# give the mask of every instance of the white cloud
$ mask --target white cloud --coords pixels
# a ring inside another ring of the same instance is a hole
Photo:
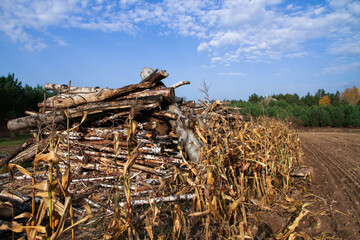
[[[227,75],[232,76],[246,76],[246,74],[239,72],[229,72],[229,74]]]
[[[245,73],[237,72],[232,72],[224,73],[226,72],[221,72],[217,74],[221,76],[227,76],[225,75],[232,76],[246,76],[246,74]]]
[[[351,38],[344,38],[333,42],[329,48],[328,51],[332,54],[338,54],[354,56],[360,56],[360,33]]]
[[[281,0],[226,0],[218,1],[196,0],[164,0],[160,1],[120,0],[116,1],[104,0],[0,0],[0,30],[8,36],[12,41],[23,44],[29,50],[41,50],[47,46],[46,33],[52,27],[68,27],[102,31],[120,31],[132,34],[141,33],[141,27],[157,25],[162,29],[159,34],[166,35],[174,33],[184,36],[190,36],[199,40],[197,51],[209,53],[212,62],[263,61],[285,57],[300,57],[305,55],[304,43],[312,39],[325,40],[331,44],[324,46],[328,53],[335,54],[360,55],[360,2],[353,0],[332,0],[316,5],[296,5],[292,3],[284,7],[280,6]],[[53,36],[52,41],[62,44],[66,42],[59,36]]]
[[[359,19],[353,11],[357,13],[355,6],[350,11],[350,4],[355,4],[354,2],[346,4],[334,3],[330,6],[325,4],[311,7],[290,15],[272,10],[267,10],[267,6],[268,2],[262,1],[244,1],[240,4],[241,8],[231,5],[227,5],[225,0],[221,10],[210,12],[212,19],[217,19],[220,25],[209,30],[210,39],[203,41],[199,44],[198,51],[217,51],[216,61],[223,62],[233,61],[236,59],[244,59],[248,61],[263,61],[267,59],[278,59],[288,52],[294,51],[302,52],[302,44],[307,41],[313,39],[324,39],[334,41],[338,41],[345,38],[352,39],[360,27]],[[356,43],[344,42],[343,50],[336,53],[346,53],[346,48],[352,48]],[[287,54],[286,57],[297,57],[304,56],[304,54]],[[299,8],[293,5],[288,5],[287,10],[298,10]],[[218,52],[223,53],[222,57]],[[232,9],[226,9],[227,6]]]
[[[306,52],[297,52],[295,53],[291,53],[286,55],[286,57],[291,58],[299,58],[307,56],[309,54]]]
[[[302,8],[299,6],[295,6],[295,5],[291,3],[292,4],[287,5],[286,10],[296,11]]]
[[[62,1],[58,1],[54,0],[50,1],[44,0],[32,1],[10,0],[0,0],[0,30],[6,34],[12,41],[22,43],[27,50],[32,51],[40,51],[48,46],[47,45],[42,38],[35,37],[29,33],[29,30],[44,31],[48,26],[60,24],[68,18],[68,13],[76,10],[76,1],[72,0]]]
[[[335,66],[324,68],[323,71],[326,74],[337,74],[349,72],[360,72],[360,62],[352,62],[354,63],[342,64]]]

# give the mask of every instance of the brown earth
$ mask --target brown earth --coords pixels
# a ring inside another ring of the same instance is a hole
[[[328,237],[333,237],[333,239],[360,239],[360,131],[355,131],[323,130],[312,129],[311,131],[300,131],[299,136],[301,140],[304,153],[304,164],[313,168],[312,183],[309,190],[316,196],[317,201],[314,202],[311,210],[319,212],[315,226],[311,229],[305,230],[310,236],[317,233],[322,233]]]

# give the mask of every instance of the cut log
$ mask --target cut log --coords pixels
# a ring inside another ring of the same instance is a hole
[[[152,99],[156,100],[160,96],[164,99],[169,102],[173,102],[175,98],[174,88],[162,88],[164,89],[146,90],[142,91],[133,93],[127,95],[116,99],[117,100],[134,99],[138,99],[140,100],[145,99],[143,100],[148,99],[152,100]]]
[[[165,160],[171,162],[173,157],[177,160],[173,162],[178,162],[181,158],[179,152],[175,149],[156,144],[149,143],[139,149],[139,153],[153,155],[146,159],[158,158],[162,161]],[[76,144],[84,149],[93,149],[100,152],[104,152],[113,153],[114,151],[113,146],[114,142],[109,140],[103,141],[85,141],[77,142]],[[126,153],[127,147],[126,142],[120,142],[118,147],[122,150],[118,153],[125,155],[126,157]],[[70,145],[76,146],[74,141],[70,141]],[[172,158],[162,157],[160,156],[165,155]]]
[[[34,142],[32,145],[28,147],[17,155],[12,159],[11,158],[10,163],[18,164],[21,163],[25,162],[34,158],[36,151],[36,145]]]
[[[175,88],[174,89],[184,85],[190,84],[190,82],[188,81],[184,81],[186,80],[179,82],[171,86],[171,88]]]
[[[170,123],[175,130],[176,133],[179,139],[180,146],[185,150],[190,160],[194,162],[198,163],[200,157],[199,152],[200,142],[192,130],[189,126],[189,124],[190,120],[184,116],[180,109],[175,105],[174,104],[169,107],[170,111],[175,113],[179,115],[176,121],[170,121]]]
[[[113,90],[109,88],[90,87],[70,87],[70,90],[68,85],[53,84],[49,83],[45,83],[44,87],[45,89],[46,90],[55,91],[59,93],[69,93],[69,90],[71,94],[72,93],[96,93],[104,91]]]
[[[29,128],[35,127],[39,125],[43,125],[48,124],[54,122],[60,122],[65,120],[66,119],[64,115],[62,114],[38,114],[36,115],[32,115],[14,119],[10,120],[7,122],[7,126],[10,131],[14,131]]]
[[[176,120],[178,118],[178,114],[168,111],[157,111],[152,113],[152,116],[161,118],[165,119]]]
[[[143,105],[145,109],[151,109],[159,107],[160,105],[157,101],[153,101],[131,100],[124,100],[122,101],[103,102],[91,103],[87,104],[73,108],[69,109],[69,115],[73,118],[79,117],[83,116],[83,112],[87,112],[88,115],[100,113],[106,110],[123,109],[129,109],[136,105],[138,106]],[[34,115],[27,116],[15,119],[9,120],[7,124],[8,129],[12,131],[28,128],[35,127],[39,125],[51,124],[54,120],[55,123],[61,122],[66,120],[66,116],[63,111],[57,111],[52,113],[42,113]]]
[[[120,159],[124,161],[126,161],[128,157],[127,151],[125,150],[119,150],[118,154],[115,155],[114,153],[95,151],[96,150],[85,149],[79,150],[71,149],[70,152],[72,156],[78,156],[78,159],[83,159],[86,155],[85,159],[87,156],[96,157],[100,157],[105,159],[109,159],[110,163],[111,161],[112,163],[115,158]],[[179,159],[172,157],[166,157],[158,155],[148,154],[143,154],[143,153],[138,156],[137,162],[142,162],[142,164],[155,164],[160,165],[165,163],[169,163],[178,164],[180,159]],[[57,152],[60,156],[67,157],[67,153],[63,150],[60,150]],[[83,155],[79,155],[80,153],[85,154]]]
[[[102,119],[100,119],[94,122],[98,125],[100,125],[110,121],[114,121],[121,118],[124,118],[130,114],[127,112],[119,112],[121,113],[112,114],[111,116],[105,117]]]
[[[156,69],[150,76],[139,83],[126,86],[116,89],[95,93],[81,94],[77,94],[70,97],[62,98],[59,95],[58,98],[48,99],[44,102],[38,104],[39,107],[54,108],[63,108],[76,106],[88,103],[96,102],[114,98],[124,95],[143,90],[148,89],[156,85],[160,81],[169,75],[163,70],[158,73]]]
[[[14,151],[13,152],[6,156],[2,159],[1,158],[0,167],[1,167],[8,164],[14,157],[27,148],[33,143],[35,142],[32,140],[28,140],[28,141],[24,143],[20,146]]]

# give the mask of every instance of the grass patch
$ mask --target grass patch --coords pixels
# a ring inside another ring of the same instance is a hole
[[[33,137],[32,136],[31,134],[27,134],[23,133],[21,134],[14,134],[7,136],[0,137],[0,146],[1,146],[20,145],[25,142],[29,139]]]
[[[28,134],[22,133],[20,134],[12,134],[5,136],[0,137],[0,157],[4,156],[14,151],[15,150],[22,144],[28,140],[32,138],[32,134]]]

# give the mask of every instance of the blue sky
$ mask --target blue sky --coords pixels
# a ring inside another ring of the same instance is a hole
[[[217,1],[191,0],[156,0],[152,1],[130,0],[109,1],[105,0],[0,0],[0,75],[14,73],[22,82],[33,86],[47,82],[65,84],[71,79],[73,86],[95,86],[116,88],[141,81],[139,73],[144,66],[165,70],[171,75],[163,82],[169,86],[179,81],[188,80],[192,84],[176,89],[176,95],[185,97],[189,100],[204,97],[198,90],[203,80],[211,86],[209,94],[212,99],[246,99],[254,92],[261,95],[270,95],[276,93],[297,93],[301,96],[308,92],[313,93],[320,88],[329,92],[342,91],[355,85],[360,87],[360,1],[344,0],[311,1],[259,0],[221,0]]]

